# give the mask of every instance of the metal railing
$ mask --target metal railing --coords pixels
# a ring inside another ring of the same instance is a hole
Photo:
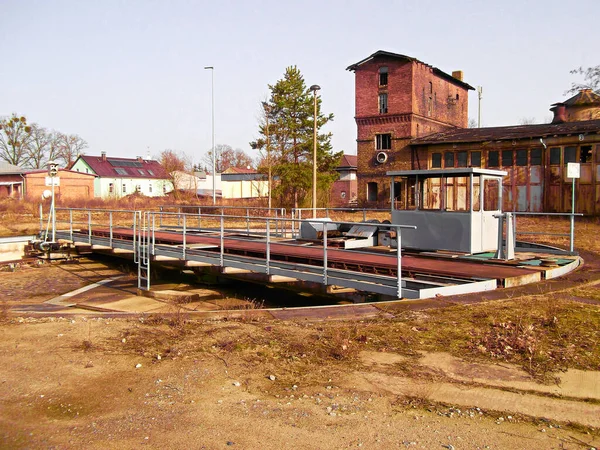
[[[302,221],[307,212],[312,217],[307,217],[303,220],[308,220],[312,219],[313,211],[316,211],[317,219],[322,218],[331,218],[332,213],[361,214],[362,216],[362,222],[368,221],[369,213],[376,214],[386,214],[391,217],[391,213],[390,209],[363,208],[345,207],[325,207],[323,208],[293,208],[291,211],[291,219]],[[295,229],[292,221],[291,233],[292,231],[292,237],[298,237],[299,229]]]
[[[572,254],[574,251],[575,218],[577,216],[581,217],[585,215],[581,213],[556,213],[534,212],[512,212],[513,216],[513,224],[514,228],[513,231],[515,236],[520,235],[541,236],[564,237],[569,237],[569,250]],[[518,231],[517,226],[517,216],[536,216],[559,217],[570,217],[570,229],[569,233],[558,233],[534,231]]]

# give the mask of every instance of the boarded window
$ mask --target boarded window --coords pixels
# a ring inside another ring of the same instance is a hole
[[[481,151],[473,151],[475,152],[471,152],[471,161],[470,166],[473,167],[481,167]]]
[[[558,147],[553,147],[551,148],[550,149],[550,164],[553,165],[559,165],[561,157],[560,152],[561,149]]]
[[[377,135],[376,136],[376,149],[379,150],[390,150],[391,148],[391,134],[379,134]]]
[[[434,168],[441,168],[442,166],[442,154],[440,153],[434,153],[432,154],[431,163],[431,167]]]
[[[502,166],[504,167],[508,167],[513,165],[513,151],[511,150],[503,150],[502,153]]]
[[[530,165],[533,166],[538,166],[542,164],[542,149],[540,148],[535,148],[530,151]]]
[[[489,151],[488,153],[488,157],[487,166],[490,167],[498,167],[499,165],[499,152],[497,151]]]
[[[386,93],[381,93],[383,94],[379,94],[379,113],[387,113],[388,111],[388,94]]]
[[[566,164],[570,162],[576,162],[576,152],[577,148],[573,146],[569,146],[564,148],[564,164]]]
[[[519,166],[526,166],[527,164],[527,150],[523,149],[516,151],[516,165]]]
[[[454,166],[454,153],[452,152],[446,152],[444,155],[444,167],[447,168],[453,168]]]
[[[460,167],[467,167],[467,157],[468,155],[466,151],[462,152],[457,152],[457,166]]]

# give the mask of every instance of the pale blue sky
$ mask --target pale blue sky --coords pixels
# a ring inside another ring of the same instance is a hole
[[[526,117],[543,121],[551,116],[549,104],[566,99],[564,92],[576,78],[568,73],[571,68],[600,64],[599,32],[600,0],[591,0],[417,1],[169,1],[60,1],[6,0],[0,1],[0,117],[16,112],[50,129],[77,134],[89,143],[88,155],[104,151],[113,156],[154,155],[167,148],[183,151],[197,163],[211,146],[211,73],[202,67],[215,66],[215,128],[217,144],[228,144],[256,156],[247,143],[256,138],[260,102],[268,96],[268,86],[281,78],[287,65],[298,65],[308,85],[320,84],[324,111],[334,113],[335,121],[329,126],[335,151],[356,152],[356,126],[354,120],[354,74],[344,69],[380,49],[410,55],[449,73],[462,68],[467,84],[483,86],[482,121],[484,126],[511,125]],[[477,117],[477,94],[470,94],[469,117]]]

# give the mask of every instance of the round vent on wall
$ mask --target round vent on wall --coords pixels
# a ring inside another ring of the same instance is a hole
[[[376,156],[376,159],[379,164],[382,164],[386,162],[388,158],[388,157],[387,153],[383,152],[378,152]]]

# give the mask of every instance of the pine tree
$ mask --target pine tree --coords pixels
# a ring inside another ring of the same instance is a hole
[[[273,176],[277,181],[273,187],[273,196],[278,199],[279,206],[294,207],[307,206],[311,203],[314,108],[313,94],[307,88],[303,77],[296,66],[287,67],[283,78],[273,85],[269,85],[270,97],[268,101],[263,103],[263,116],[260,120],[259,129],[261,137],[255,141],[250,143],[252,147],[263,151],[262,170],[267,164],[271,165]],[[320,204],[326,203],[331,185],[338,175],[334,171],[342,153],[333,153],[331,143],[331,133],[319,133],[320,128],[333,120],[333,114],[324,115],[321,111],[321,99],[317,96],[317,190],[320,194]]]

